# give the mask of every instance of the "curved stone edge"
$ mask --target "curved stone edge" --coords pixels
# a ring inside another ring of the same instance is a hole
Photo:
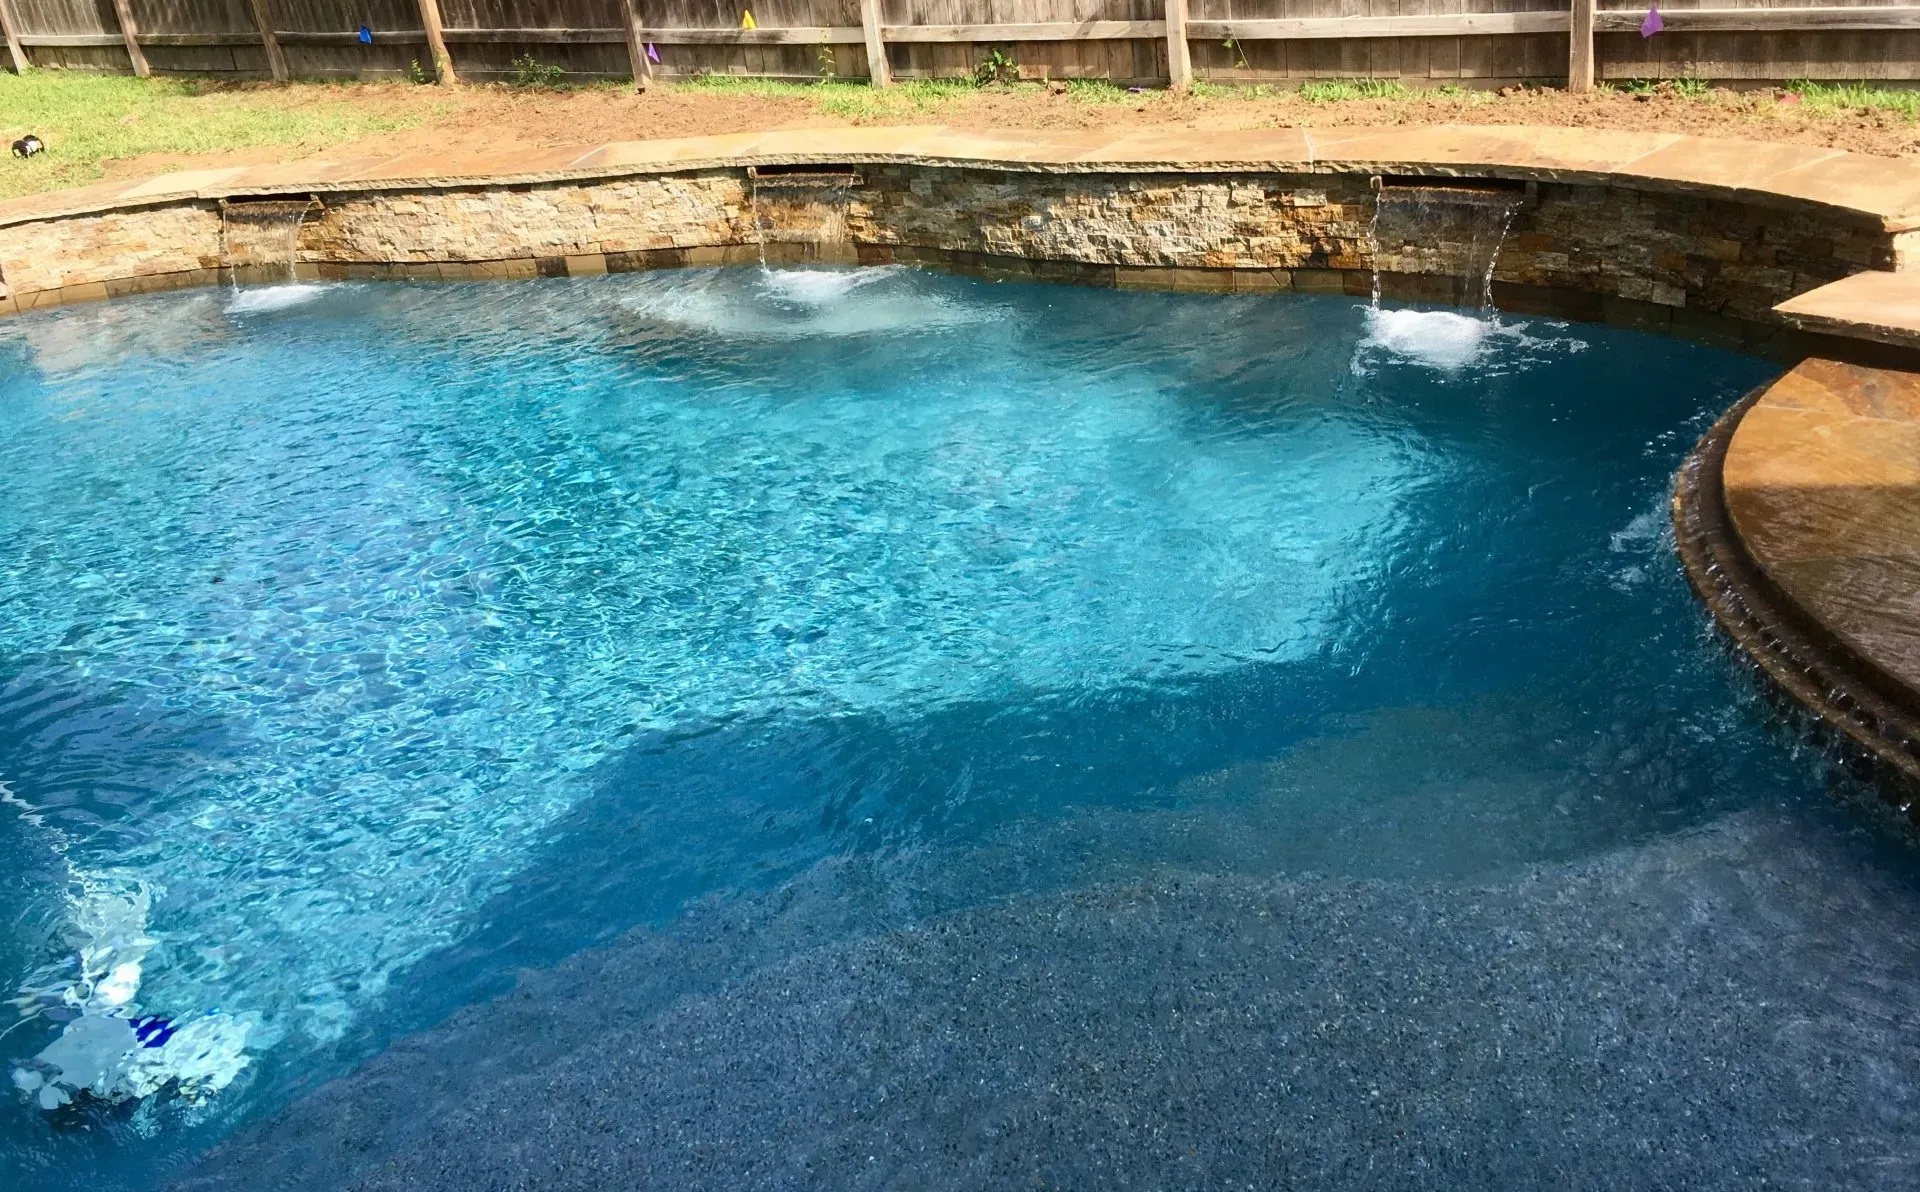
[[[132,183],[109,183],[0,201],[0,227],[187,200],[324,191],[344,193],[427,187],[604,181],[682,171],[754,165],[891,164],[1051,173],[1314,172],[1496,177],[1519,181],[1622,185],[1792,209],[1819,209],[1869,220],[1891,235],[1920,229],[1920,162],[1817,147],[1660,133],[1533,126],[1446,125],[1411,128],[1276,129],[1217,132],[1143,129],[1124,132],[1026,130],[987,135],[934,126],[794,130],[556,147],[450,159],[438,154],[316,159],[286,165],[214,168],[178,172]]]
[[[1671,508],[1677,551],[1688,582],[1735,653],[1756,668],[1763,693],[1852,775],[1863,780],[1879,796],[1878,816],[1912,839],[1920,830],[1920,696],[1850,648],[1769,579],[1743,543],[1726,504],[1722,475],[1728,448],[1742,419],[1776,383],[1770,381],[1751,392],[1719,418],[1692,450],[1677,474]]]

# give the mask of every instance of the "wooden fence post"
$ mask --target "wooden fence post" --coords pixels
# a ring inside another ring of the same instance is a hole
[[[1571,0],[1568,90],[1574,94],[1588,94],[1593,90],[1595,82],[1595,50],[1594,33],[1596,0]]]
[[[458,82],[444,37],[443,24],[437,0],[417,0],[423,28],[434,65],[436,82],[441,85],[452,85]]]
[[[137,40],[138,32],[133,18],[128,0],[114,0],[114,8],[126,49],[135,75],[140,78],[151,77],[151,68]]]
[[[1192,81],[1191,53],[1187,38],[1188,0],[1166,0],[1166,31],[1170,86],[1177,91],[1190,88]]]
[[[23,74],[30,68],[31,64],[18,38],[17,30],[8,5],[7,0],[0,0],[0,32],[4,33],[13,69],[16,74]]]
[[[637,90],[645,90],[652,77],[651,66],[645,50],[646,43],[637,0],[624,0],[624,9],[626,21],[626,40],[632,68],[633,80]]]
[[[890,86],[893,81],[882,34],[881,0],[862,0],[861,8],[864,37],[869,67],[869,77],[871,85],[877,87]]]
[[[260,35],[273,79],[277,82],[284,83],[290,78],[286,58],[275,33],[267,0],[248,0],[248,9]]]

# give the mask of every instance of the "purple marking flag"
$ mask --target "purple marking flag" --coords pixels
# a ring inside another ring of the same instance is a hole
[[[1664,29],[1664,22],[1659,12],[1656,3],[1649,11],[1642,23],[1639,30],[1643,39],[1651,37]]]
[[[645,43],[645,50],[646,57],[653,63],[658,64],[661,60],[654,43]]]

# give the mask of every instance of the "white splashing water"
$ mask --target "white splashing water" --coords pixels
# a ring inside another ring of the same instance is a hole
[[[884,280],[901,271],[896,265],[852,270],[770,269],[763,272],[760,288],[775,298],[808,305],[827,304],[844,297],[854,291]]]
[[[321,284],[289,284],[237,289],[224,307],[229,314],[251,314],[271,312],[302,305],[317,298],[326,289]]]
[[[1442,371],[1457,372],[1480,358],[1494,324],[1482,318],[1445,311],[1393,310],[1371,309],[1367,312],[1367,334],[1361,346],[1376,348],[1398,357]]]
[[[822,336],[842,337],[917,330],[936,330],[976,324],[994,317],[991,308],[980,304],[961,305],[925,289],[884,284],[910,271],[888,267],[844,270],[767,270],[752,292],[711,276],[668,272],[648,279],[624,301],[629,310],[652,320],[723,337],[796,339]]]
[[[1527,368],[1555,354],[1584,352],[1586,342],[1559,334],[1543,338],[1529,333],[1530,323],[1507,321],[1493,315],[1472,315],[1443,310],[1382,309],[1376,306],[1365,308],[1365,333],[1356,346],[1352,370],[1364,376],[1374,361],[1413,364],[1451,377],[1470,369],[1502,372]],[[1564,329],[1564,324],[1548,323],[1549,328]]]

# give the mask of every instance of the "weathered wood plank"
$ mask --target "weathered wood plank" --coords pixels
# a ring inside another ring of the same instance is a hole
[[[890,87],[893,81],[892,72],[885,47],[885,36],[882,23],[883,17],[880,0],[861,0],[862,38],[867,60],[869,82],[874,87]]]
[[[1188,24],[1189,8],[1188,0],[1166,0],[1165,17],[1161,34],[1166,40],[1169,80],[1170,86],[1177,91],[1191,88],[1193,76]]]
[[[79,47],[124,47],[124,38],[118,32],[94,34],[46,34],[24,33],[19,35],[23,46],[56,48]]]
[[[1920,29],[1920,6],[1894,6],[1733,8],[1717,9],[1683,9],[1661,12],[1665,28],[1675,32],[1743,32],[1877,30]],[[1596,29],[1602,32],[1637,31],[1645,14],[1633,11],[1610,11],[1597,14]]]
[[[289,77],[289,71],[286,59],[275,34],[267,0],[247,0],[247,8],[264,49],[271,75],[276,82],[285,83]]]
[[[416,0],[423,27],[422,31],[434,64],[436,83],[444,86],[455,85],[458,81],[444,36],[443,25],[437,0]]]
[[[1322,40],[1387,37],[1466,36],[1568,32],[1570,25],[1570,12],[1508,12],[1500,13],[1461,13],[1415,16],[1370,17],[1322,17],[1279,19],[1189,21],[1188,37],[1198,40],[1233,38],[1237,41],[1266,40]]]
[[[135,76],[142,78],[150,77],[151,71],[148,61],[138,42],[138,30],[131,11],[129,0],[113,0],[113,5],[123,41]]]
[[[1575,94],[1588,94],[1593,90],[1595,82],[1594,39],[1596,8],[1596,0],[1572,0],[1570,19],[1568,71],[1568,90]]]
[[[637,0],[622,0],[625,39],[633,78],[637,89],[644,90],[652,80],[651,64],[645,53],[647,41],[638,8]]]
[[[543,27],[513,28],[460,28],[448,27],[441,30],[443,40],[448,44],[609,44],[624,43],[629,39],[627,30],[619,28],[565,28]]]
[[[357,32],[311,31],[284,31],[277,31],[277,36],[283,45],[334,46],[348,46],[360,44]],[[426,41],[425,31],[420,29],[406,30],[379,30],[374,33],[375,44],[418,44]]]
[[[866,40],[863,28],[858,26],[839,27],[803,27],[746,29],[721,29],[665,28],[648,30],[646,39],[658,45],[784,45],[863,44]]]
[[[1065,41],[1149,38],[1156,39],[1168,36],[1168,22],[1144,21],[1104,21],[937,25],[889,25],[883,27],[883,39],[889,42],[920,43],[994,43],[1028,41]]]
[[[19,38],[17,26],[11,13],[7,0],[0,0],[0,32],[4,33],[12,68],[16,74],[23,74],[32,66]]]

